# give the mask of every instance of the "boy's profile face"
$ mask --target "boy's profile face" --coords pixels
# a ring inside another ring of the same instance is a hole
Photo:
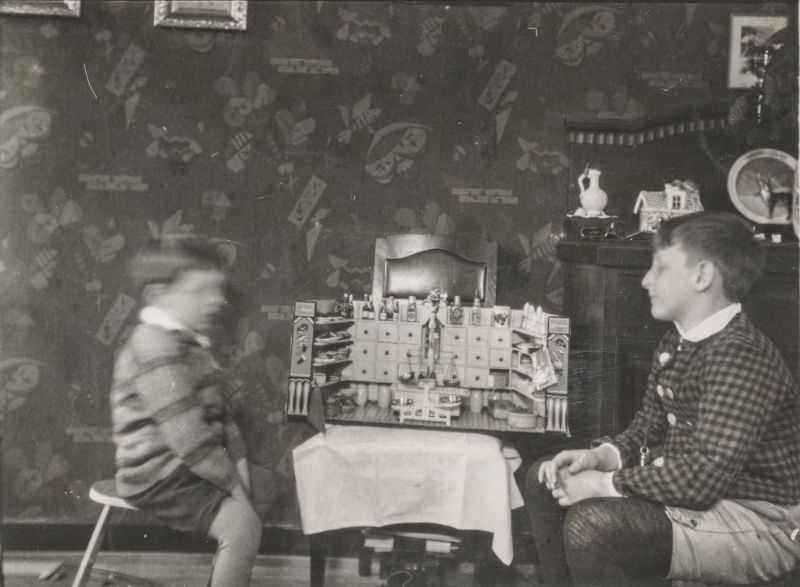
[[[695,270],[696,263],[691,260],[679,243],[657,249],[653,256],[652,264],[642,281],[642,286],[647,290],[650,297],[652,316],[659,320],[677,322],[681,325],[696,298],[695,281]]]
[[[216,270],[195,269],[185,271],[180,274],[175,282],[163,286],[150,302],[163,310],[184,326],[198,333],[208,333],[217,321],[226,302],[224,291],[226,277],[223,272]]]

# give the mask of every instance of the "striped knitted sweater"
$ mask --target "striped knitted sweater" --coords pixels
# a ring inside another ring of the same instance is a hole
[[[211,354],[188,331],[170,330],[154,324],[140,323],[117,355],[110,401],[113,426],[113,439],[116,446],[116,481],[118,493],[122,496],[136,495],[170,474],[182,463],[187,466],[197,475],[224,490],[231,491],[239,481],[234,463],[245,456],[244,445],[222,391],[221,372]]]

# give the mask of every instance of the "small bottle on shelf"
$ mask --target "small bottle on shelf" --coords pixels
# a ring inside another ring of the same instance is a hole
[[[381,303],[379,313],[378,315],[378,319],[382,321],[386,321],[388,318],[387,305],[388,301],[384,299]]]
[[[473,306],[471,310],[470,317],[470,321],[471,325],[476,326],[480,326],[482,322],[482,316],[481,299],[477,290],[475,296],[473,300]]]
[[[364,294],[364,304],[362,308],[362,319],[369,320],[373,320],[375,317],[375,313],[373,304],[371,298],[370,294]]]
[[[463,325],[464,313],[463,309],[461,305],[461,299],[459,295],[454,295],[453,305],[449,309],[449,318],[448,322],[453,325]]]
[[[343,297],[342,304],[341,302],[339,313],[342,318],[346,319],[350,317],[350,310],[351,306],[349,300],[349,294],[345,293]]]
[[[418,318],[417,313],[417,309],[416,300],[415,296],[409,296],[406,314],[406,322],[416,322]]]

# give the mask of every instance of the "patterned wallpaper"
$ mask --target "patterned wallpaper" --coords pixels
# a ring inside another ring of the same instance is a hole
[[[89,484],[114,472],[107,403],[112,355],[136,319],[139,304],[125,274],[126,263],[146,240],[177,232],[198,232],[216,239],[234,277],[237,299],[220,353],[231,372],[252,459],[273,470],[282,484],[269,521],[297,524],[290,450],[311,433],[305,425],[283,422],[290,306],[298,297],[336,297],[370,290],[374,238],[400,232],[466,235],[499,243],[498,301],[516,305],[529,301],[558,311],[561,301],[561,272],[553,253],[564,215],[577,207],[576,179],[585,164],[567,144],[563,121],[568,113],[625,120],[711,97],[726,97],[729,4],[575,3],[533,2],[496,5],[386,2],[250,2],[246,33],[154,27],[151,1],[84,1],[79,19],[0,15],[0,412],[3,422],[3,500],[6,520],[85,521],[95,512],[86,496]],[[657,189],[664,172],[654,150],[638,166],[650,170],[654,185],[637,185],[617,197],[627,212],[639,189]],[[625,173],[631,154],[613,155],[606,175]],[[787,2],[766,2],[757,10],[785,14]]]

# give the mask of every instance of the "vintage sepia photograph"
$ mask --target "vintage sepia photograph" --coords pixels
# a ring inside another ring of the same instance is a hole
[[[800,235],[798,1],[196,0],[0,0],[0,587],[797,587],[800,583]]]

